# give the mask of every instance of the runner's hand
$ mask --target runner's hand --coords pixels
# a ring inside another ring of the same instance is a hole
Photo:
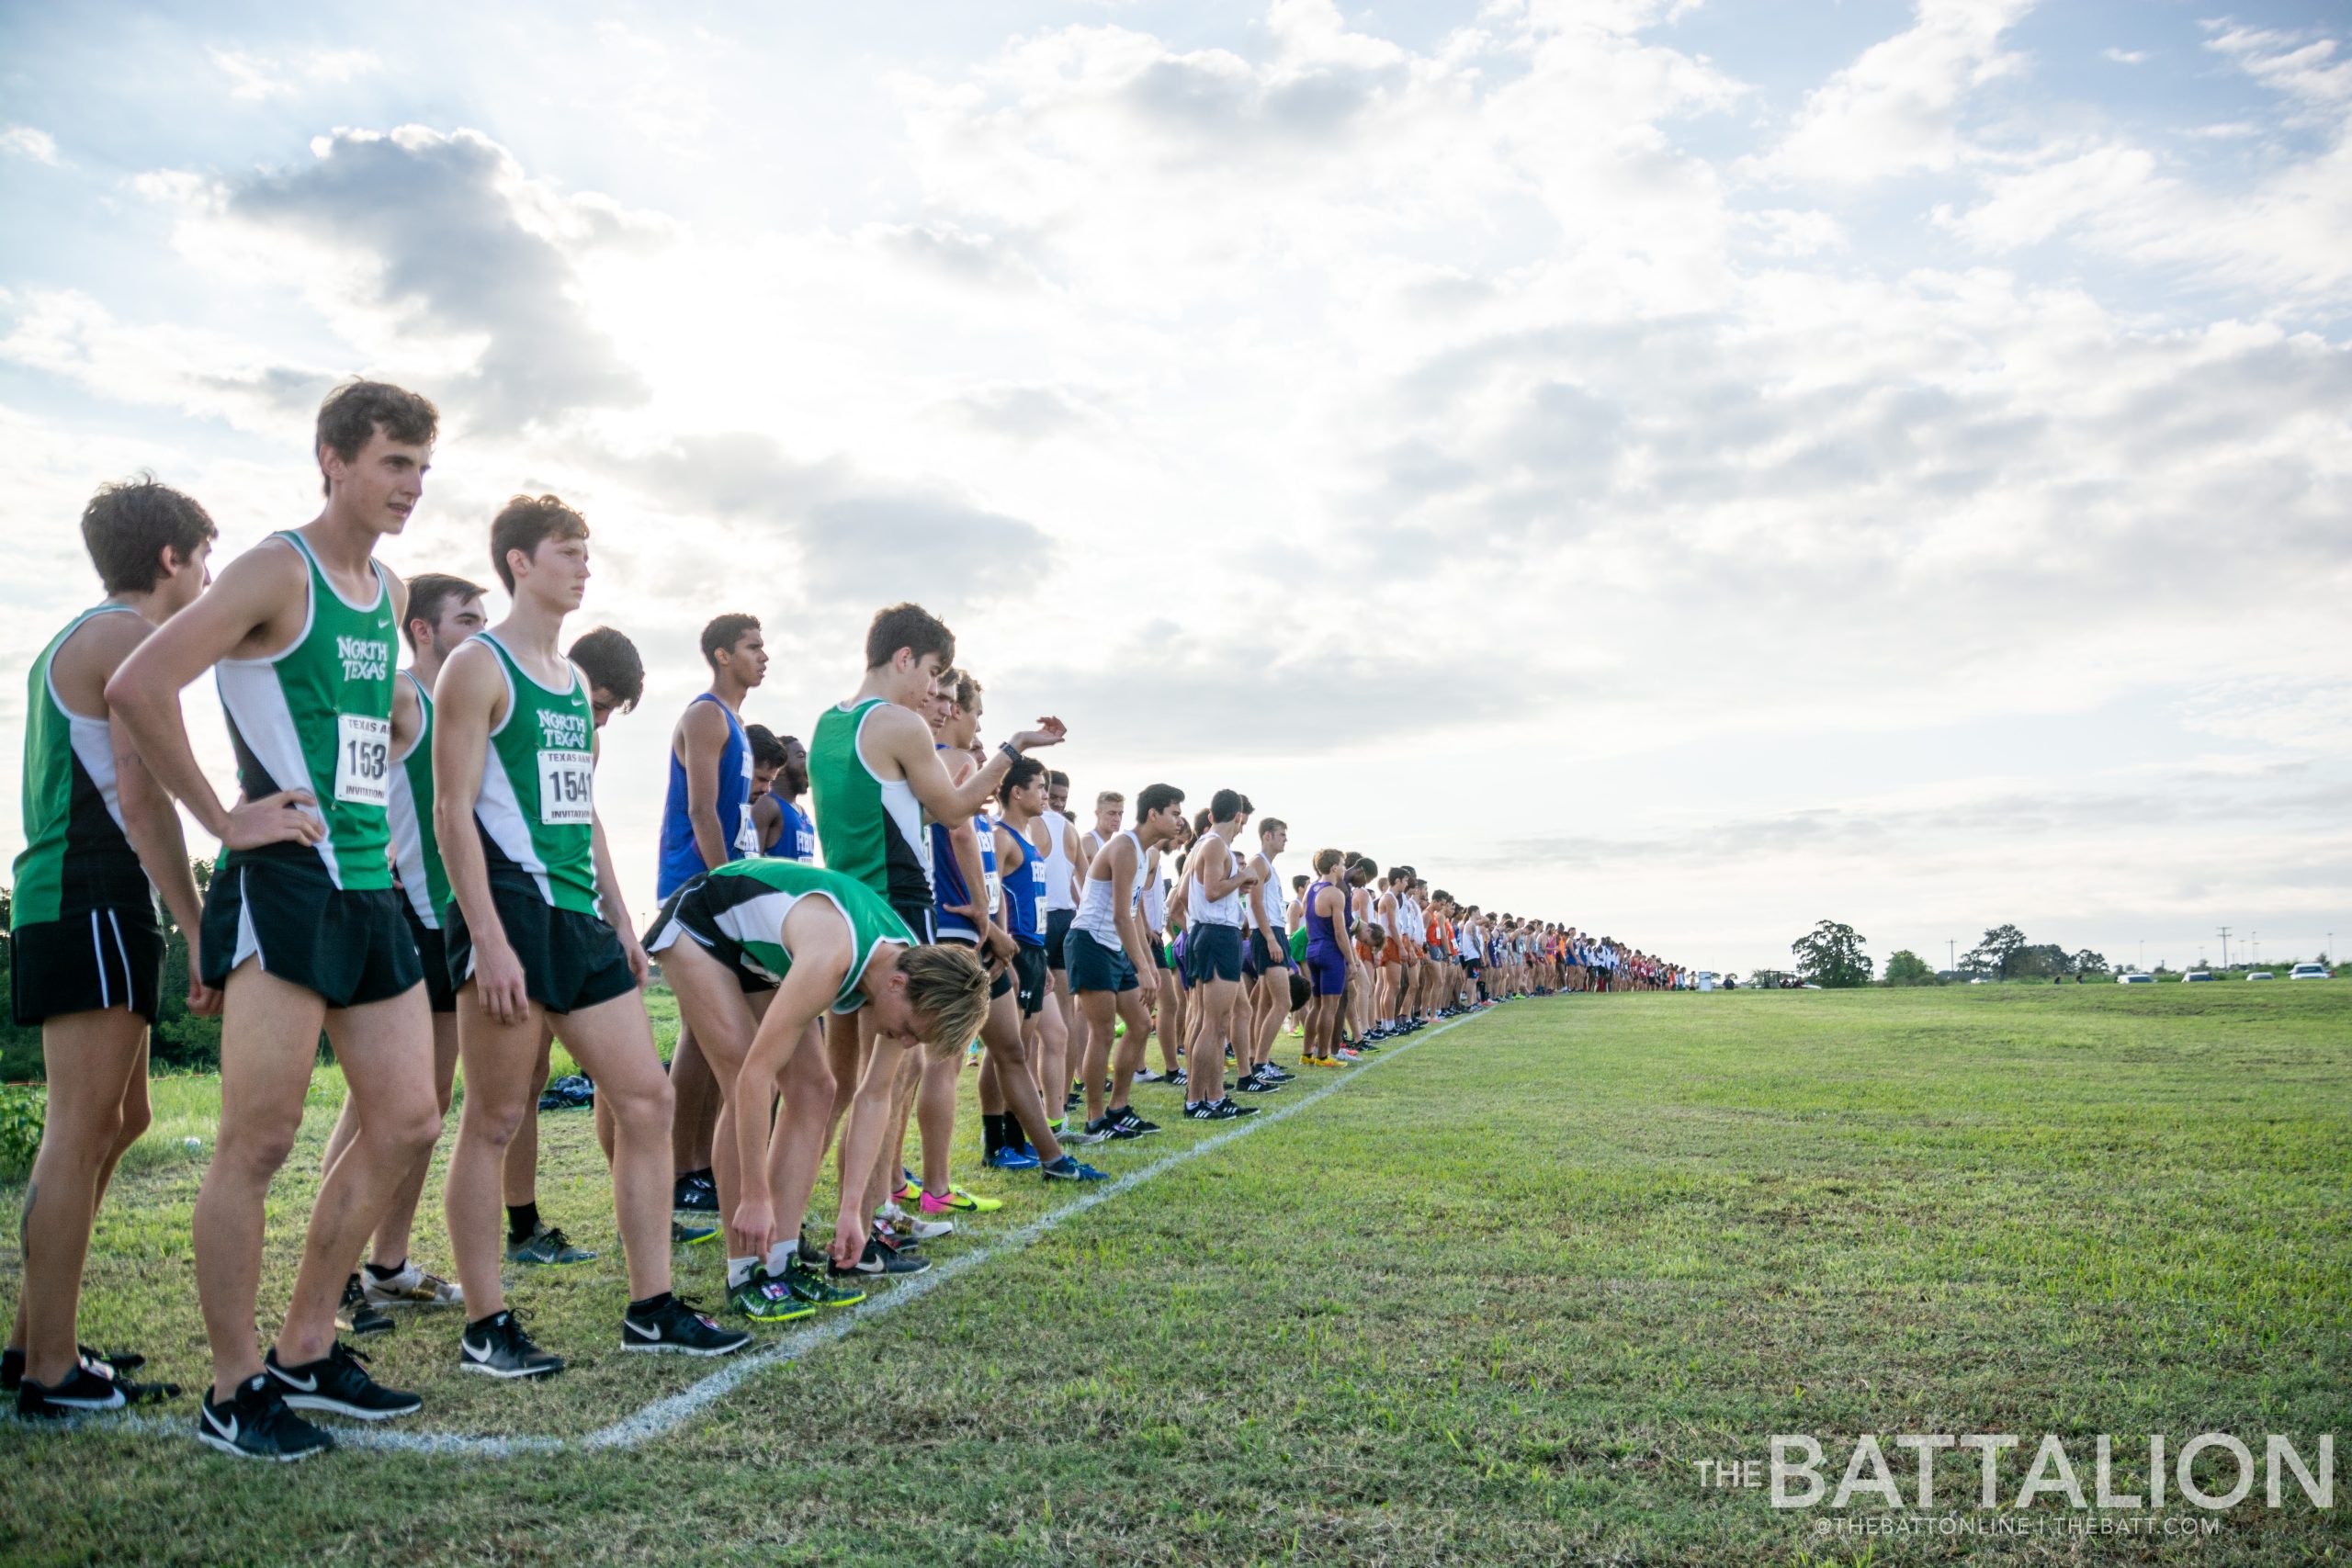
[[[224,851],[252,850],[280,842],[317,844],[325,835],[324,822],[315,814],[316,797],[309,790],[294,789],[240,803],[230,810],[220,837]]]
[[[776,1238],[776,1226],[773,1208],[764,1196],[753,1196],[748,1193],[739,1198],[727,1226],[729,1256],[736,1258],[754,1257],[764,1259]]]
[[[638,988],[642,989],[650,984],[650,965],[649,957],[641,944],[633,934],[624,934],[621,938],[625,959],[633,974]]]
[[[192,964],[186,1004],[189,1011],[197,1016],[218,1017],[222,1006],[222,992],[205,984]]]
[[[1066,739],[1066,726],[1058,717],[1046,716],[1039,719],[1037,728],[1019,733],[1012,738],[1012,743],[1015,749],[1023,752],[1060,743]]]
[[[994,959],[989,965],[991,974],[1012,960],[1017,951],[1017,943],[1003,928],[992,924],[988,927],[987,944]]]
[[[830,1250],[830,1257],[834,1263],[844,1269],[853,1268],[863,1256],[868,1228],[863,1216],[851,1209],[844,1209],[839,1214],[835,1232]]]
[[[493,941],[476,940],[474,981],[481,1004],[495,1022],[509,1026],[522,1022],[528,1013],[528,1000],[524,972],[515,953],[502,935]]]

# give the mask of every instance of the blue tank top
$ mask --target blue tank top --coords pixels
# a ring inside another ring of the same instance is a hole
[[[1310,951],[1318,948],[1336,951],[1340,947],[1341,940],[1329,918],[1317,912],[1316,900],[1320,892],[1331,885],[1319,879],[1310,886],[1306,895],[1305,919]],[[1343,891],[1342,897],[1342,919],[1344,919],[1347,900]]]
[[[932,839],[934,899],[938,937],[977,943],[979,935],[969,918],[952,910],[950,907],[982,903],[985,893],[977,900],[967,885],[954,852],[949,826],[935,821],[928,825]],[[984,817],[975,818],[984,874],[992,867],[994,859],[993,836]],[[947,749],[943,743],[934,748],[942,752]]]
[[[1023,840],[1023,863],[1003,878],[1003,912],[1008,931],[1021,946],[1043,947],[1042,908],[1045,893],[1044,858],[1036,851],[1033,841]],[[992,833],[989,841],[993,852]]]
[[[816,855],[816,837],[812,820],[792,802],[779,795],[775,797],[780,809],[779,831],[775,845],[764,852],[767,857],[786,859],[806,863],[814,862]]]
[[[716,697],[706,692],[694,700],[715,704],[727,720],[729,734],[718,763],[718,793],[715,812],[729,862],[756,852],[756,829],[751,819],[752,759],[744,729],[738,716]],[[684,766],[673,749],[670,758],[667,795],[663,811],[657,878],[657,897],[665,899],[673,890],[707,870],[695,839],[688,811],[688,785]]]

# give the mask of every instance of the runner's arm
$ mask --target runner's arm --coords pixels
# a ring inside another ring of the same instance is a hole
[[[839,1201],[831,1257],[845,1268],[855,1262],[864,1247],[868,1218],[862,1206],[865,1177],[871,1171],[889,1118],[891,1091],[905,1050],[913,1043],[906,1038],[877,1032],[868,1066],[855,1091],[842,1136],[842,1169],[855,1174],[855,1180],[843,1184]]]
[[[834,912],[831,942],[824,931],[795,931],[796,959],[760,1021],[746,1056],[729,1092],[729,1104],[767,1106],[780,1091],[780,1079],[811,1023],[824,1015],[847,972],[852,954],[848,933]],[[730,1257],[761,1256],[774,1246],[778,1227],[764,1179],[746,1182],[729,1223]],[[779,1117],[773,1134],[765,1116],[742,1116],[732,1119],[741,1170],[758,1173],[768,1169],[771,1136],[782,1136],[785,1122]]]
[[[436,680],[436,721],[433,728],[435,833],[453,899],[464,919],[472,949],[478,999],[494,1021],[504,1025],[519,1022],[528,1010],[523,970],[503,928],[491,896],[486,862],[474,816],[492,731],[505,700],[505,683],[493,651],[469,643],[454,651]]]
[[[325,835],[322,818],[298,807],[317,805],[310,790],[287,790],[260,800],[224,806],[194,756],[179,699],[180,691],[236,649],[251,633],[269,623],[277,610],[306,590],[306,566],[296,550],[251,551],[228,565],[210,587],[142,641],[106,682],[105,698],[111,716],[129,735],[141,765],[226,849],[251,849],[276,842],[315,843]]]
[[[202,983],[200,944],[201,903],[188,859],[181,819],[173,800],[141,761],[135,743],[109,709],[109,732],[123,830],[174,922],[187,938],[190,952],[187,1006],[201,1016],[219,1012],[220,993]],[[95,660],[86,676],[100,687],[151,630],[143,619],[135,616],[111,615],[96,617],[74,640],[91,643],[85,653]]]
[[[1220,838],[1217,852],[1224,859],[1221,866],[1212,863],[1199,865],[1197,874],[1205,898],[1214,901],[1248,884],[1251,874],[1238,868],[1239,863]],[[1203,859],[1196,849],[1192,858],[1192,863],[1199,863]]]
[[[781,807],[772,793],[763,795],[752,803],[752,818],[760,852],[765,854],[774,848],[781,835],[784,822]]]
[[[1141,917],[1133,890],[1136,864],[1133,840],[1123,834],[1106,846],[1114,897],[1114,919],[1130,960],[1136,964],[1138,977],[1151,973],[1155,966],[1143,932]]]
[[[687,815],[698,853],[707,869],[728,863],[729,836],[718,821],[717,812],[719,785],[718,768],[730,730],[718,703],[692,703],[679,724],[678,750],[687,785]]]
[[[1267,901],[1272,892],[1272,865],[1270,861],[1261,871],[1253,859],[1250,870],[1256,880],[1251,886],[1250,897],[1252,916],[1270,946],[1275,950],[1278,956],[1286,957],[1285,932],[1276,927],[1266,909]]]
[[[1080,845],[1079,837],[1071,824],[1065,820],[1062,830],[1063,852],[1072,868],[1068,894],[1074,906],[1082,895],[1082,883],[1089,867],[1089,863],[1081,863],[1079,853]]]
[[[993,750],[988,762],[959,784],[953,782],[928,727],[910,710],[886,704],[878,715],[878,750],[898,764],[913,795],[935,821],[948,822],[971,817],[991,800],[1012,765],[1012,756],[1001,745]],[[1061,742],[1066,730],[1058,718],[1041,718],[1038,728],[1014,736],[1009,744],[1018,752]]]

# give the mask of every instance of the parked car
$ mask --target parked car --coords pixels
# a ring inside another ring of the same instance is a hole
[[[2245,976],[2246,981],[2269,981],[2275,979],[2274,973],[2264,971],[2249,972]]]
[[[2202,971],[2185,972],[2181,977],[2182,983],[2211,982],[2214,977],[2210,972]]]
[[[2155,983],[2155,977],[2151,974],[2132,972],[2118,974],[2115,977],[2117,983],[2122,985],[2152,985]]]
[[[2291,980],[2312,979],[2326,979],[2331,977],[2327,967],[2317,964],[2299,964],[2291,969],[2288,977]]]

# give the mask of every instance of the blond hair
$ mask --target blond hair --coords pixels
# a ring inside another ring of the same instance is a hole
[[[908,980],[907,998],[922,1027],[925,1051],[933,1059],[943,1059],[966,1049],[979,1033],[989,1007],[988,976],[972,950],[958,943],[911,946],[899,954],[897,968]]]

